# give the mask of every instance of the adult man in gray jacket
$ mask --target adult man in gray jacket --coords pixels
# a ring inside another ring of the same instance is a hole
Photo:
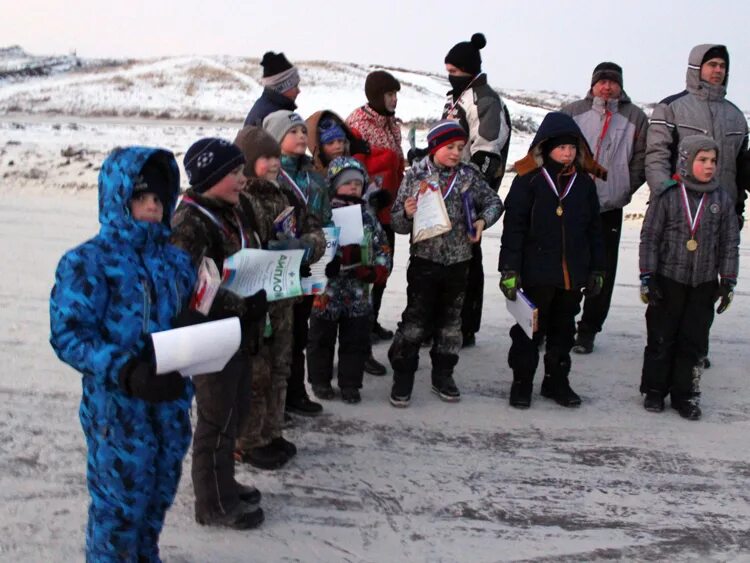
[[[562,111],[572,116],[583,133],[593,152],[596,160],[608,170],[607,180],[595,178],[599,201],[606,260],[604,283],[602,290],[597,296],[586,297],[573,351],[580,353],[589,353],[593,351],[595,335],[601,331],[609,310],[614,286],[623,216],[623,207],[629,203],[633,194],[645,181],[644,163],[646,144],[647,118],[643,111],[634,104],[623,90],[623,78],[621,66],[611,62],[601,62],[594,70],[589,91],[585,98],[565,106]]]
[[[722,45],[703,44],[695,47],[690,52],[686,77],[686,90],[662,100],[655,108],[652,114],[647,139],[646,164],[646,179],[653,194],[660,194],[675,172],[678,143],[686,136],[700,134],[713,138],[719,146],[718,176],[720,185],[729,195],[738,215],[738,220],[742,223],[746,185],[738,185],[738,166],[746,156],[748,145],[748,125],[743,113],[733,104],[725,98],[729,71],[729,55],[726,47]]]

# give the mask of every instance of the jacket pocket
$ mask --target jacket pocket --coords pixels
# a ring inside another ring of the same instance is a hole
[[[705,135],[710,136],[708,131],[705,129],[695,126],[687,124],[677,124],[677,127]]]

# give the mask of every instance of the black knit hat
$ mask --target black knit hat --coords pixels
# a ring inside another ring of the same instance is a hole
[[[542,150],[543,157],[547,157],[556,147],[563,145],[574,145],[577,149],[579,138],[572,134],[565,134],[549,138],[544,141],[541,148]]]
[[[171,172],[168,166],[160,156],[157,154],[149,158],[143,166],[139,174],[135,179],[132,196],[133,198],[145,193],[152,193],[156,195],[164,206],[169,205],[172,199],[171,194],[172,190],[171,181]]]
[[[244,169],[245,176],[249,178],[256,177],[254,166],[257,160],[262,157],[273,157],[280,158],[281,155],[280,146],[273,137],[260,127],[252,126],[246,126],[238,132],[234,142],[242,151],[246,161]]]
[[[596,66],[592,74],[591,85],[592,86],[601,80],[610,80],[616,82],[623,89],[623,77],[622,68],[614,62],[602,62]]]
[[[463,71],[475,76],[481,72],[482,59],[479,51],[486,45],[486,41],[485,36],[481,33],[474,33],[469,42],[462,42],[458,43],[451,48],[445,58],[444,63],[451,64]]]
[[[391,113],[386,110],[385,105],[384,97],[387,92],[400,91],[400,83],[394,76],[385,71],[380,70],[372,72],[366,77],[365,86],[365,92],[369,105],[376,111],[382,114]]]
[[[729,58],[728,52],[725,46],[721,45],[716,45],[707,50],[702,59],[701,65],[705,64],[707,61],[713,58],[719,58],[725,61],[728,66]]]
[[[211,188],[237,167],[245,164],[245,157],[239,148],[231,142],[217,138],[203,138],[192,145],[185,154],[183,161],[187,176],[192,188],[200,194]]]
[[[293,65],[288,61],[283,52],[277,53],[269,51],[264,54],[260,64],[263,68],[263,77],[266,78],[283,72],[292,68]]]

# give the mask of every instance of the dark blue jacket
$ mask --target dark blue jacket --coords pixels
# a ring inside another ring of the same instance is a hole
[[[499,265],[500,272],[510,270],[520,273],[522,287],[551,286],[569,289],[584,287],[591,272],[604,270],[604,251],[596,187],[589,173],[599,176],[607,174],[593,159],[584,137],[571,117],[558,112],[552,112],[545,117],[531,145],[528,155],[516,163],[517,173],[505,202],[505,214]],[[545,140],[563,135],[574,135],[578,140],[574,182],[566,197],[561,201],[558,195],[563,192],[573,174],[562,172],[562,165],[548,161],[544,166],[557,188],[554,192],[542,170],[542,145]],[[558,205],[562,208],[562,215],[557,214]]]
[[[263,119],[269,114],[279,110],[285,110],[294,111],[297,107],[294,101],[288,98],[282,94],[264,87],[262,95],[257,100],[249,112],[244,123],[244,127],[249,125],[262,127]]]

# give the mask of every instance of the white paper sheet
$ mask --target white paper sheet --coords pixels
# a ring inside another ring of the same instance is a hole
[[[420,191],[417,199],[417,209],[413,219],[412,238],[413,242],[419,242],[426,239],[441,235],[451,230],[452,226],[444,203],[441,190],[428,187],[420,187]]]
[[[156,360],[157,374],[179,371],[184,377],[221,371],[239,348],[241,340],[241,326],[237,317],[220,320],[154,333],[152,337]]]
[[[361,244],[364,237],[364,229],[362,219],[362,214],[361,205],[350,205],[332,209],[333,223],[340,228],[339,239],[339,246],[345,246],[351,244]]]
[[[339,227],[326,227],[322,229],[326,240],[326,248],[323,256],[315,263],[311,265],[311,276],[301,280],[302,288],[305,295],[313,295],[321,293],[325,290],[328,279],[325,274],[325,269],[327,265],[334,257],[338,248]]]
[[[223,287],[243,297],[253,295],[262,289],[266,290],[268,301],[274,301],[302,295],[299,272],[304,250],[291,250],[275,251],[255,249],[243,249],[226,259],[224,263],[224,278]]]
[[[506,299],[506,305],[508,310],[513,316],[518,324],[522,328],[529,338],[533,338],[533,333],[537,330],[538,316],[537,308],[525,295],[521,290],[517,290],[517,299],[513,301]]]

